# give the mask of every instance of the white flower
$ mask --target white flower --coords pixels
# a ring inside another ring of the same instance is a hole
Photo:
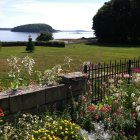
[[[136,103],[134,102],[132,104],[134,108],[136,105]]]
[[[132,99],[135,95],[135,93],[132,93],[131,95]]]
[[[137,101],[138,101],[138,104],[140,104],[140,96]]]
[[[114,83],[114,79],[109,79],[109,83]]]
[[[140,106],[137,106],[136,108],[136,112],[140,112]]]
[[[140,111],[138,114],[138,117],[140,117]]]

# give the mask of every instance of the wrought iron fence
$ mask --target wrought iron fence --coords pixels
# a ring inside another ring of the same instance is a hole
[[[106,63],[100,64],[101,63],[95,64],[91,63],[84,65],[84,73],[86,73],[90,82],[91,89],[92,95],[92,102],[96,103],[104,98],[107,93],[109,93],[109,88],[112,83],[115,84],[117,84],[123,78],[127,79],[128,81],[126,82],[130,83],[131,81],[131,76],[133,72],[134,68],[135,69],[140,71],[139,67],[140,69],[140,57],[130,60],[126,59],[117,61],[116,59],[112,64],[112,61],[108,62],[110,63]]]

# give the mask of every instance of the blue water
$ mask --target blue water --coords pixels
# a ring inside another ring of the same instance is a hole
[[[33,40],[35,40],[39,34],[40,33],[32,33],[16,32],[12,32],[9,30],[0,30],[0,41],[27,41],[30,34]],[[80,31],[82,32],[68,31],[64,31],[66,32],[59,32],[53,33],[54,40],[55,39],[64,39],[68,38],[71,39],[75,39],[84,37],[88,38],[89,37],[93,37],[93,32],[91,31],[84,32]]]

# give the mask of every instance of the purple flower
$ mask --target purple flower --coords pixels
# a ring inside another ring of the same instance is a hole
[[[133,68],[132,70],[137,73],[140,73],[140,68]]]

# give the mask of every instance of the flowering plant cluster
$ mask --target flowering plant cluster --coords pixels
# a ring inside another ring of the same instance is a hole
[[[63,71],[62,68],[63,67],[65,68],[67,65],[69,69],[70,67],[70,63],[72,60],[71,58],[67,57],[65,57],[64,62],[65,63],[61,65],[57,65],[52,68],[53,69],[48,69],[43,72],[39,71],[34,71],[33,68],[35,63],[34,59],[28,56],[24,57],[25,58],[20,58],[13,56],[11,56],[11,57],[7,59],[7,61],[9,65],[10,69],[8,75],[10,79],[10,85],[11,89],[16,90],[20,87],[27,86],[29,85],[31,81],[35,81],[33,82],[37,83],[41,85],[44,84],[49,85],[53,85],[57,84],[60,80],[61,79],[59,75]]]
[[[35,71],[37,76],[38,82],[40,84],[55,85],[61,80],[60,75],[61,72],[64,72],[68,65],[68,69],[70,68],[70,64],[72,60],[72,59],[66,56],[64,59],[64,63],[61,65],[56,65],[50,69],[46,69],[43,73],[40,71]]]
[[[51,117],[49,121],[49,122],[46,123],[46,125],[45,129],[34,130],[33,133],[34,131],[32,138],[32,140],[40,139],[43,140],[63,140],[61,139],[66,140],[85,140],[79,135],[79,131],[80,127],[77,125],[69,121],[60,119],[60,118],[56,120],[53,120]]]
[[[76,122],[83,128],[87,130],[88,132],[92,132],[95,131],[95,124],[98,123],[98,124],[102,123],[105,131],[109,130],[111,135],[112,135],[112,138],[120,138],[118,139],[137,137],[139,138],[140,126],[140,87],[138,86],[140,83],[139,79],[138,74],[134,74],[131,78],[132,78],[131,83],[129,84],[124,80],[118,83],[117,85],[112,83],[109,89],[109,94],[105,96],[105,100],[104,98],[100,103],[100,101],[96,104],[91,103],[91,94],[90,92],[83,95],[79,97],[78,101],[74,103],[75,107],[74,106],[75,112]]]
[[[12,88],[10,89],[17,89],[22,86],[26,86],[28,85],[27,83],[27,79],[25,77],[26,74],[26,77],[31,76],[33,71],[33,68],[35,63],[34,59],[30,58],[32,57],[27,56],[22,59],[20,58],[14,57],[16,56],[11,56],[11,57],[7,59],[10,69],[9,73],[8,74],[9,77],[11,81],[10,87]]]
[[[18,117],[18,119],[12,123],[6,122],[2,125],[0,125],[0,139],[3,140],[12,140],[10,139],[19,140],[85,140],[79,132],[80,127],[74,123],[73,123],[69,120],[64,119],[54,115],[51,115],[50,113],[40,116],[28,114],[22,114],[22,116]]]

